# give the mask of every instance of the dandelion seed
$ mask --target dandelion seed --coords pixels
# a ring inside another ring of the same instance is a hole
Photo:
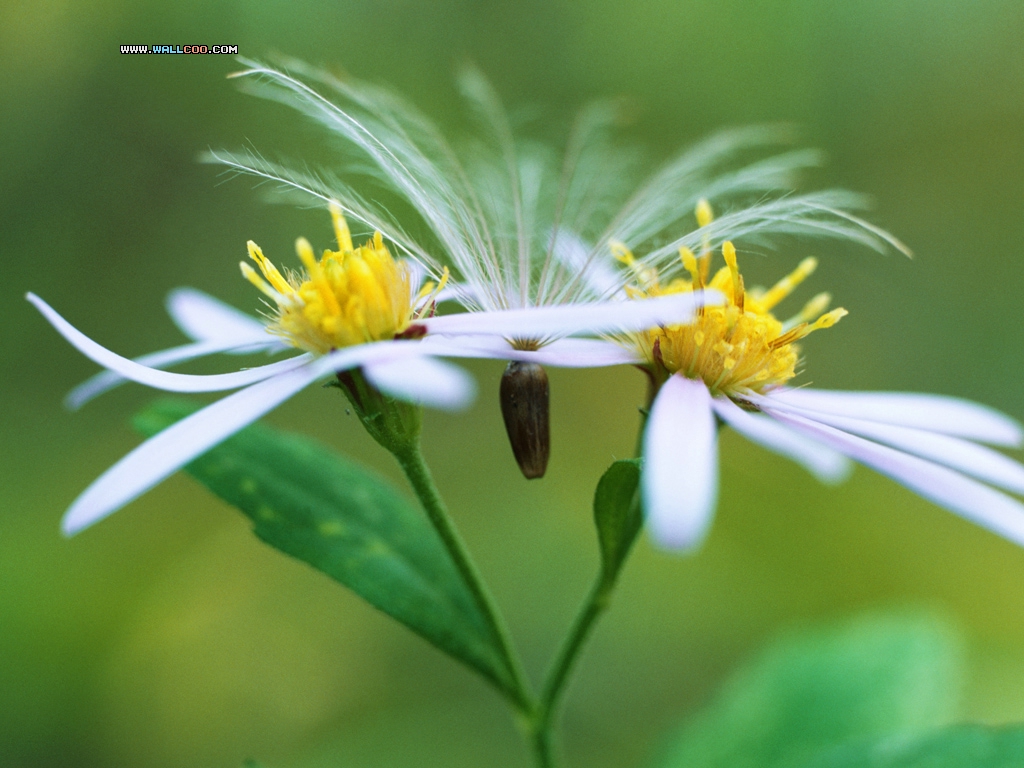
[[[350,79],[341,79],[291,60],[286,71],[246,60],[248,68],[234,76],[250,91],[298,110],[324,127],[343,147],[339,165],[357,168],[387,194],[403,201],[415,214],[428,240],[416,239],[385,207],[369,202],[335,171],[297,171],[253,153],[211,152],[208,160],[324,201],[337,200],[348,216],[384,233],[401,253],[421,263],[437,280],[445,267],[451,272],[450,291],[471,313],[558,307],[585,307],[620,296],[630,273],[605,266],[601,256],[615,237],[635,244],[669,241],[672,250],[693,234],[677,232],[701,196],[740,203],[732,213],[713,224],[708,202],[698,212],[696,238],[712,246],[730,235],[754,238],[775,233],[822,235],[854,239],[880,249],[892,239],[849,213],[863,202],[858,196],[836,191],[790,196],[795,172],[821,161],[814,151],[785,152],[737,167],[737,159],[750,149],[762,149],[789,139],[788,131],[766,127],[722,132],[670,159],[644,179],[638,172],[637,153],[613,139],[618,110],[609,102],[595,103],[581,112],[561,153],[516,134],[496,92],[478,71],[467,68],[459,79],[469,123],[478,129],[464,144],[451,143],[427,116],[390,91]],[[566,332],[523,316],[523,325],[476,342],[493,357],[535,364],[600,366],[634,361],[601,339],[557,349]],[[540,457],[550,450],[540,441],[534,459],[527,459],[523,473],[536,476]],[[665,249],[652,250],[643,267],[657,270]],[[536,425],[517,424],[514,416],[508,433],[537,433]],[[515,368],[506,369],[502,391],[511,392]],[[502,396],[503,413],[520,413]],[[540,414],[541,400],[528,412]],[[533,440],[514,450],[519,456]]]

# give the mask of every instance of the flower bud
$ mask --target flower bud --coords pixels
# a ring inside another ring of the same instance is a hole
[[[500,387],[500,403],[506,429],[515,458],[524,476],[528,479],[541,478],[545,473],[550,451],[549,410],[549,388],[548,377],[543,367],[537,363],[509,362],[502,377]]]

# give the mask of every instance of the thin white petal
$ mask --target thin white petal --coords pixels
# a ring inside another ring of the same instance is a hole
[[[804,416],[814,421],[874,440],[954,469],[1019,494],[1024,494],[1024,466],[997,451],[959,438],[919,429],[823,413],[796,407],[789,403],[777,403],[770,394],[753,400],[767,411],[776,412],[780,410]]]
[[[151,368],[113,353],[89,338],[73,327],[40,298],[30,293],[26,297],[66,339],[81,352],[95,362],[132,381],[168,391],[185,392],[217,391],[242,387],[286,371],[292,370],[306,363],[310,356],[306,354],[263,366],[227,374],[201,375],[177,374]]]
[[[146,441],[105,472],[78,497],[68,510],[62,522],[62,530],[67,535],[71,535],[97,522],[144,493],[190,461],[268,412],[322,375],[314,366],[308,365],[255,384],[226,397],[178,422]]]
[[[699,306],[720,303],[723,299],[720,293],[710,291],[676,294],[651,299],[572,305],[549,306],[487,312],[471,312],[430,318],[420,321],[430,334],[451,335],[498,335],[509,338],[540,339],[586,333],[593,334],[612,333],[652,328],[657,326],[683,324],[689,321]]]
[[[848,478],[852,467],[850,461],[843,455],[823,445],[819,442],[796,432],[769,417],[745,411],[726,397],[714,399],[713,406],[716,414],[731,427],[751,441],[800,464],[822,482],[833,484],[841,482]]]
[[[581,275],[581,279],[596,296],[609,296],[621,292],[623,281],[621,276],[603,260],[592,257],[592,249],[577,233],[562,227],[555,235],[552,250],[553,256],[572,273]]]
[[[383,362],[366,364],[363,368],[366,378],[377,388],[391,396],[428,406],[448,410],[459,410],[468,406],[475,397],[476,385],[472,377],[462,369],[442,361],[421,355],[417,355]]]
[[[224,349],[225,354],[240,355],[245,355],[263,352],[270,354],[293,350],[296,348],[281,339],[274,337],[257,342],[251,342],[241,339],[225,339],[225,343],[230,345]]]
[[[432,354],[454,357],[512,360],[531,362],[558,367],[602,367],[623,364],[636,364],[643,361],[636,353],[614,342],[604,340],[571,338],[553,341],[534,351],[517,350],[507,341],[501,337],[485,335],[475,336],[466,335],[454,337],[426,337],[422,342],[425,350]]]
[[[533,352],[521,352],[522,357],[508,358],[558,367],[582,368],[587,367],[602,367],[625,364],[637,364],[642,362],[642,358],[635,352],[611,341],[580,338],[564,338],[552,342]]]
[[[403,262],[408,275],[409,285],[413,287],[414,296],[420,289],[428,276],[426,268],[422,263],[414,259],[404,259]]]
[[[660,544],[673,549],[687,549],[697,546],[705,537],[712,518],[717,497],[718,477],[717,439],[710,394],[703,383],[674,374],[662,387],[652,406],[644,438],[644,462],[641,483],[644,512],[653,536]]]
[[[176,423],[148,440],[124,457],[89,486],[69,508],[62,522],[63,533],[71,535],[97,522],[144,493],[190,461],[266,413],[311,383],[330,373],[377,360],[414,354],[415,343],[385,342],[344,349],[311,361],[299,368],[279,374],[226,397]]]
[[[1024,505],[1004,494],[950,469],[795,414],[775,410],[774,417],[846,454],[850,457],[901,483],[921,496],[962,516],[1020,545],[1024,545]]]
[[[471,288],[467,286],[447,286],[436,294],[434,301],[438,304],[450,301],[459,303],[465,307],[470,306],[476,301],[477,293]]]
[[[1018,422],[995,409],[969,401],[940,395],[896,392],[856,392],[803,389],[781,389],[770,394],[773,399],[815,411],[934,431],[999,445],[1020,446],[1024,437],[1024,431]]]
[[[255,342],[271,342],[264,324],[260,320],[241,311],[197,289],[183,287],[171,291],[166,300],[166,308],[173,321],[186,335],[197,341],[210,341],[236,339],[251,340]]]
[[[216,353],[231,352],[237,350],[239,342],[217,341],[200,341],[151,353],[134,359],[136,363],[154,368],[164,368],[179,363]],[[106,370],[89,378],[69,392],[64,401],[65,407],[75,410],[96,397],[129,380],[114,371]],[[245,345],[244,349],[248,350],[252,348]]]

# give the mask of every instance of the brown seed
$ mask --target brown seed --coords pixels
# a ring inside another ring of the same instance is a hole
[[[550,452],[549,408],[549,385],[547,375],[543,367],[535,363],[510,362],[502,376],[500,387],[500,403],[506,429],[515,458],[524,476],[528,479],[540,478],[545,474]]]

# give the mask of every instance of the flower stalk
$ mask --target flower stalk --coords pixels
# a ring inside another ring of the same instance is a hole
[[[539,768],[548,768],[557,764],[552,741],[552,732],[559,706],[573,669],[598,620],[608,608],[619,576],[631,549],[631,542],[627,544],[622,561],[614,568],[609,568],[607,563],[603,563],[571,626],[546,674],[540,697],[532,719],[530,735],[535,759]],[[659,384],[650,376],[645,408],[640,409],[641,419],[638,431],[636,456],[640,457],[650,408],[658,392]],[[632,500],[632,512],[639,515],[640,498],[638,493]]]
[[[534,698],[529,688],[509,632],[492,596],[447,510],[425,461],[418,438],[393,452],[431,522],[489,624],[510,677],[501,692],[519,715],[530,718],[535,708]]]
[[[490,626],[509,676],[506,681],[496,681],[499,690],[515,711],[531,746],[537,768],[553,768],[557,763],[552,734],[557,712],[573,669],[598,620],[608,607],[619,571],[602,567],[549,668],[539,698],[535,697],[527,682],[503,618],[485,582],[450,516],[423,456],[420,444],[421,409],[381,394],[356,370],[338,376],[340,386],[354,407],[358,416],[373,438],[395,456],[439,537]]]
[[[531,736],[536,761],[539,768],[547,768],[556,764],[552,743],[552,729],[567,682],[582,649],[597,621],[608,607],[615,584],[615,578],[608,579],[602,570],[594,582],[558,652],[546,676],[539,701],[531,723]]]

